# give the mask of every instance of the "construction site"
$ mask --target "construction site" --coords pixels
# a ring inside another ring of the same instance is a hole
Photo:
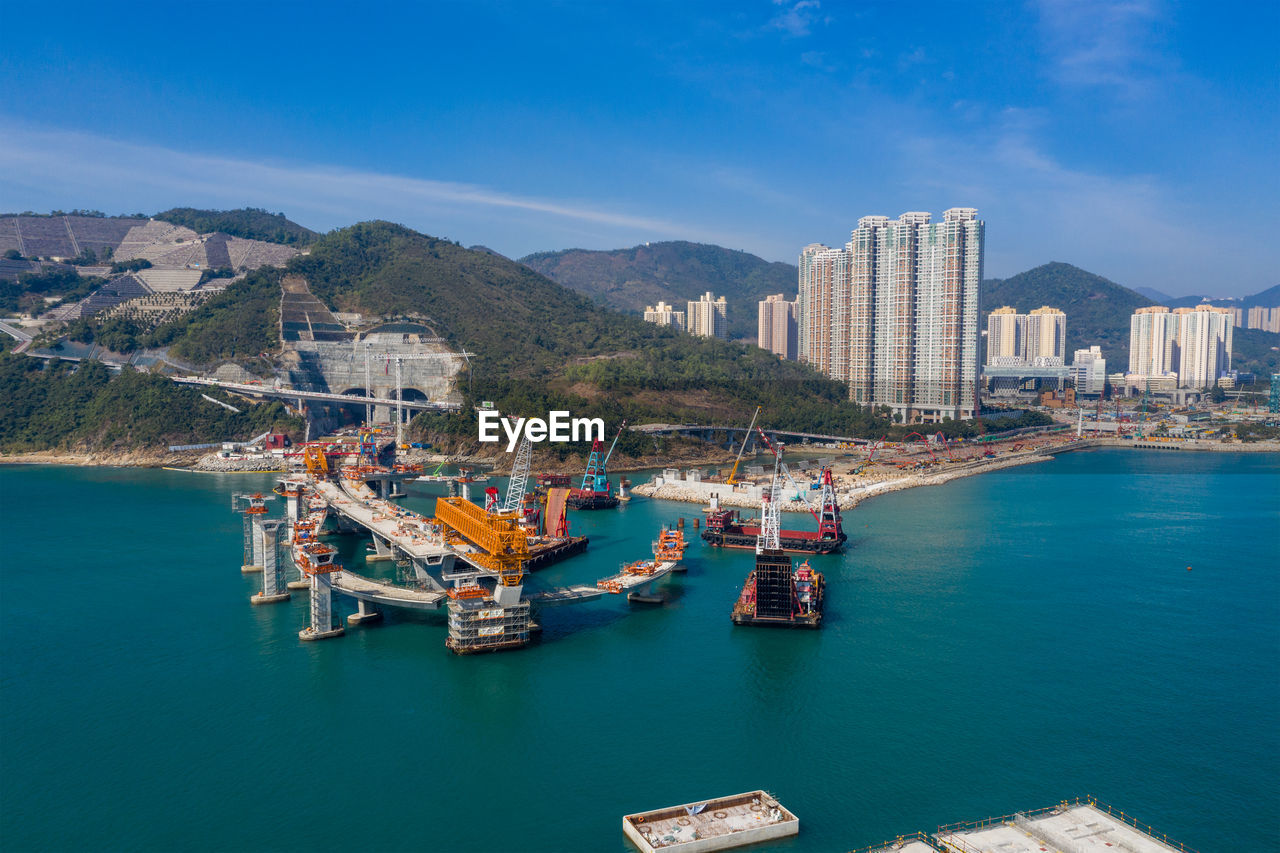
[[[552,587],[532,592],[524,588],[527,574],[586,551],[589,538],[570,534],[568,512],[575,496],[609,495],[619,502],[607,479],[608,453],[597,440],[580,487],[571,487],[564,477],[531,475],[532,445],[527,436],[516,450],[505,494],[492,484],[483,489],[484,506],[472,501],[472,488],[489,480],[465,468],[452,476],[395,460],[399,445],[385,428],[362,428],[355,433],[281,449],[278,457],[296,470],[281,477],[273,493],[235,493],[231,507],[243,515],[244,538],[243,573],[262,575],[261,589],[250,598],[255,605],[289,601],[292,589],[308,591],[308,624],[298,632],[302,641],[340,637],[348,627],[378,620],[386,608],[447,612],[446,648],[460,655],[522,648],[538,630],[538,613],[542,608],[584,603],[612,594],[626,594],[629,601],[661,605],[663,596],[652,589],[655,582],[678,570],[685,548],[682,530],[660,530],[651,558],[632,561],[615,574],[591,584]],[[344,535],[368,539],[364,564],[394,563],[395,578],[374,577],[338,560],[338,549],[321,539]],[[395,503],[410,483],[447,484],[450,494],[436,498],[434,512],[426,516]],[[356,607],[342,625],[333,597],[344,596]],[[279,515],[271,513],[276,499],[284,499]]]

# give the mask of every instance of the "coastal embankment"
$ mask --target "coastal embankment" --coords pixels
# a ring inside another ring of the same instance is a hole
[[[1055,455],[1072,451],[1112,447],[1144,450],[1217,452],[1224,453],[1280,453],[1280,442],[1163,441],[1155,439],[1081,438],[1010,452],[1006,451],[995,457],[958,462],[937,462],[919,470],[904,470],[890,466],[855,467],[836,461],[833,467],[833,480],[841,510],[851,509],[870,497],[917,487],[941,485],[956,479],[1048,460]],[[633,495],[690,503],[706,504],[712,484],[704,482],[694,489],[676,482],[661,485],[643,484],[632,488]],[[738,492],[727,484],[716,492],[720,505],[739,508],[760,509],[760,500]],[[803,501],[784,501],[782,510],[801,512],[810,510]]]

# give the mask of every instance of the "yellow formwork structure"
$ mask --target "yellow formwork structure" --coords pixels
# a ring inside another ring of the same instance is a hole
[[[457,497],[442,497],[437,500],[436,521],[480,548],[483,553],[468,554],[466,559],[498,574],[500,583],[505,586],[518,586],[522,580],[524,562],[529,559],[528,535],[517,523],[517,514],[491,514],[465,498]]]

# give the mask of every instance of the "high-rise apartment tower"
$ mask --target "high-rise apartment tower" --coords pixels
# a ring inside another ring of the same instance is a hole
[[[976,403],[978,375],[978,293],[983,271],[984,224],[972,208],[951,208],[940,223],[932,223],[930,213],[908,212],[894,221],[882,216],[862,217],[843,250],[812,243],[801,252],[799,280],[799,357],[828,375],[848,383],[853,402],[890,406],[897,418],[906,422],[972,417]]]

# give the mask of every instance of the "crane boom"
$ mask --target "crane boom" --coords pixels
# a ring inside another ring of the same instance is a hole
[[[793,478],[784,462],[782,462],[781,454],[768,440],[762,429],[757,428],[760,435],[769,449],[775,455],[775,471],[774,480],[776,485],[777,473],[779,468],[798,496],[807,494],[806,490],[801,490]],[[820,524],[821,519],[807,498],[801,498],[807,509]]]
[[[758,406],[753,416],[750,424],[744,436],[742,444],[739,451],[732,470],[727,480],[727,485],[733,485],[735,482],[736,474],[746,446],[747,442],[750,437],[756,421],[762,407]]]
[[[605,457],[601,465],[602,470],[607,472],[607,465],[618,440],[626,425],[625,418],[621,423],[618,431],[615,435],[608,452]]]
[[[504,513],[520,512],[522,504],[527,488],[531,464],[531,441],[526,431],[517,451],[513,466],[506,496],[500,511]]]

